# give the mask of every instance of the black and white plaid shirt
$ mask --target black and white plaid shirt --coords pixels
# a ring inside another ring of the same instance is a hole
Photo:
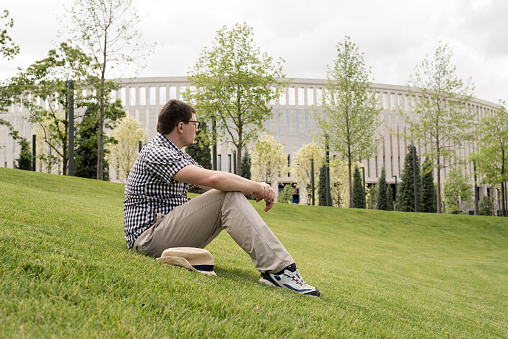
[[[173,176],[182,168],[191,164],[201,167],[187,154],[178,149],[171,141],[161,134],[157,134],[140,152],[129,175],[125,189],[124,214],[124,228],[127,247],[131,248],[136,240],[142,233],[153,225],[155,214],[167,214],[176,207],[188,202],[187,191],[195,186],[173,180]]]

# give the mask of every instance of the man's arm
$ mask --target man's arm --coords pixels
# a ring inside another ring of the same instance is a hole
[[[253,194],[257,201],[264,199],[266,202],[265,212],[272,208],[276,198],[276,194],[268,184],[252,181],[231,173],[217,171],[213,171],[201,168],[194,165],[187,165],[176,173],[173,178],[178,181],[187,183],[201,187],[214,188],[221,191],[236,191],[241,192],[244,194]]]

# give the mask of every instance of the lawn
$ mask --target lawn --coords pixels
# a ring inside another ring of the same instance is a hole
[[[508,338],[508,218],[421,214],[278,204],[268,213],[262,212],[263,204],[252,202],[295,259],[304,279],[321,290],[322,296],[317,299],[258,284],[259,275],[248,258],[226,233],[221,234],[208,248],[215,258],[215,278],[160,263],[153,259],[129,250],[125,246],[122,215],[123,185],[119,184],[0,168],[0,338],[39,337],[187,338],[211,337],[232,338],[307,338],[396,337]]]

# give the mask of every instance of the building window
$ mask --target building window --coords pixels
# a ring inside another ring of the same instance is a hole
[[[231,154],[228,154],[228,172],[231,173],[232,166],[231,162],[232,158],[231,160]]]
[[[166,102],[167,101],[166,96],[166,87],[160,87],[159,90],[159,105],[164,105]]]

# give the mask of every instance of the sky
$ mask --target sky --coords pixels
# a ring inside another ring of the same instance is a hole
[[[508,0],[428,0],[424,1],[392,0],[312,0],[260,0],[252,1],[230,0],[193,0],[189,1],[157,0],[133,0],[133,4],[143,19],[138,26],[145,42],[158,44],[139,75],[152,77],[183,76],[195,65],[203,48],[211,46],[218,30],[225,26],[230,28],[237,23],[246,23],[253,28],[254,44],[271,57],[284,59],[284,72],[290,78],[326,79],[328,65],[332,65],[337,56],[337,44],[349,36],[364,54],[365,63],[371,70],[371,79],[375,83],[405,86],[416,65],[435,52],[440,43],[447,43],[453,50],[452,63],[456,65],[458,76],[466,82],[470,77],[475,85],[475,97],[495,103],[501,100],[508,101]],[[48,51],[64,40],[65,34],[58,38],[68,21],[72,0],[18,0],[5,2],[0,9],[8,9],[14,21],[14,27],[9,29],[9,34],[22,50],[13,60],[0,59],[0,80],[4,80],[16,74],[18,67],[25,68],[46,56]]]

